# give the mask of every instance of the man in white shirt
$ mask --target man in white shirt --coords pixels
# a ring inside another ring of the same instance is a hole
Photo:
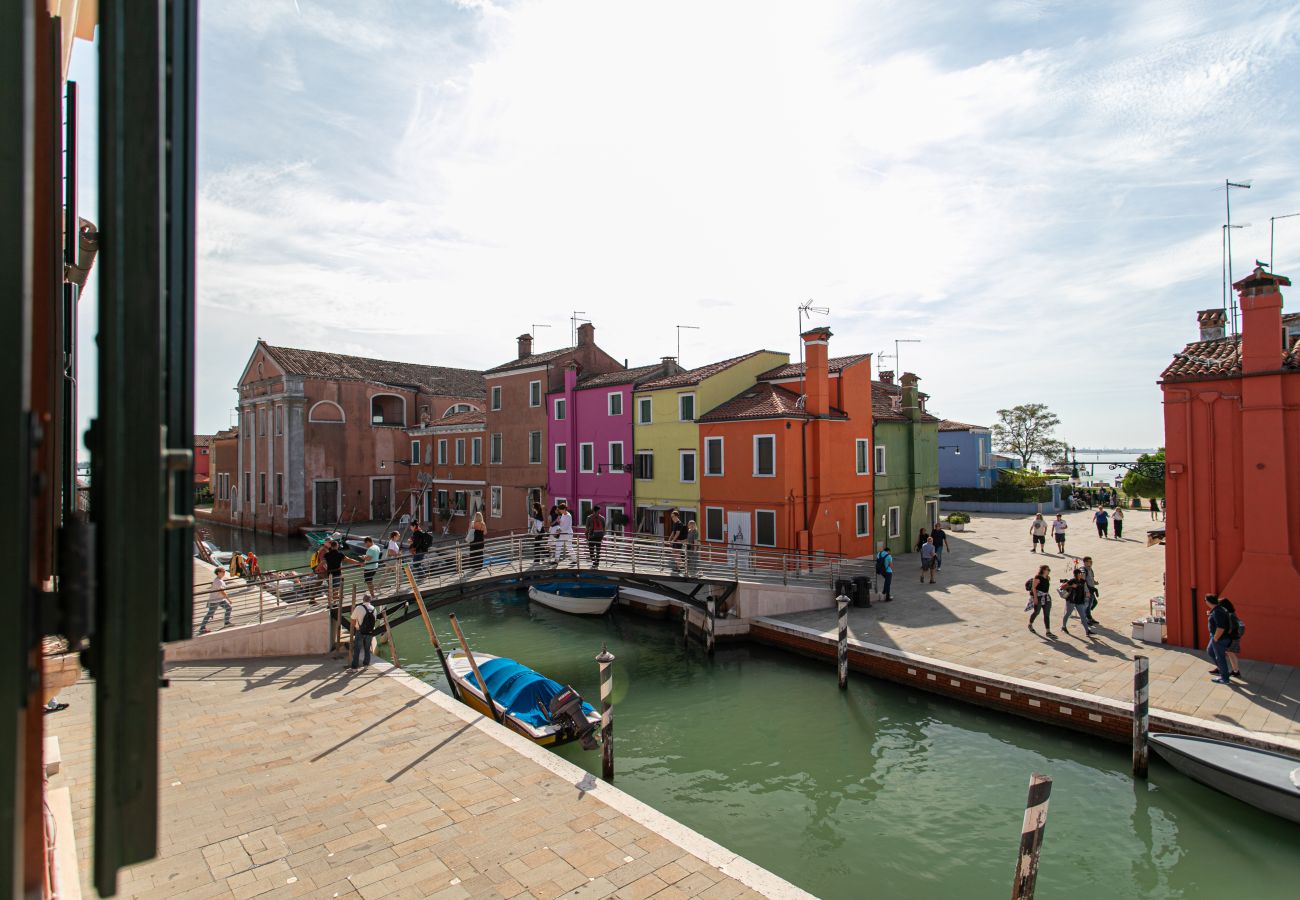
[[[207,634],[207,625],[217,609],[224,607],[224,627],[230,626],[233,608],[225,588],[225,579],[226,572],[225,568],[217,567],[214,571],[214,576],[208,596],[208,604],[207,611],[199,626],[198,634]]]
[[[1069,525],[1063,520],[1062,516],[1059,512],[1051,524],[1051,529],[1060,554],[1065,556],[1065,547],[1066,531]]]
[[[1032,540],[1031,552],[1037,551],[1041,548],[1044,548],[1041,552],[1045,552],[1045,539],[1047,531],[1047,524],[1043,519],[1041,513],[1035,515],[1034,519],[1031,523],[1030,532]]]
[[[573,533],[573,520],[566,503],[562,502],[558,505],[558,515],[556,523],[552,530],[555,537],[555,544],[553,562],[557,564],[561,558],[573,555],[572,549]]]

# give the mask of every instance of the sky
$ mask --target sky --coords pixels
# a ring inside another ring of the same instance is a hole
[[[1063,420],[1058,435],[1077,446],[1155,446],[1163,443],[1158,374],[1196,334],[1195,310],[1223,305],[1224,179],[1252,182],[1232,195],[1234,275],[1269,257],[1270,218],[1300,211],[1300,3],[1244,0],[1073,3],[1038,0],[859,2],[491,0],[223,0],[200,5],[197,429],[209,433],[231,424],[235,385],[256,341],[481,370],[515,357],[517,335],[535,329],[539,351],[568,345],[574,312],[593,322],[602,348],[635,366],[675,353],[681,324],[681,363],[690,367],[761,348],[798,353],[799,322],[832,328],[831,355],[873,352],[877,369],[896,369],[895,340],[903,369],[919,374],[932,413],[976,424],[993,424],[999,407],[1044,402]],[[1300,217],[1276,221],[1275,271],[1300,274]],[[73,77],[93,87],[93,50],[74,56]],[[797,307],[810,300],[830,313],[802,320]],[[93,332],[93,309],[84,309],[82,334]]]

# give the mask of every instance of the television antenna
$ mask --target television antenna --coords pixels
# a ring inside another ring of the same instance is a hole
[[[577,337],[577,329],[580,324],[590,323],[589,319],[584,318],[586,314],[584,311],[574,311],[571,320],[571,339],[570,346],[576,346],[578,342]]]
[[[818,306],[814,305],[815,301],[811,298],[804,303],[798,306],[798,321],[799,351],[801,378],[800,399],[801,406],[804,399],[805,392],[806,372],[803,348],[804,344],[802,337],[805,317],[810,320],[813,314],[824,315],[829,315],[830,311],[829,307]]]
[[[552,327],[548,324],[540,323],[535,323],[531,325],[531,334],[535,341],[536,338],[536,329],[540,327],[541,328],[547,328]]]

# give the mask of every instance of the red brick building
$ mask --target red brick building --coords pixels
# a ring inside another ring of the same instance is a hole
[[[519,335],[517,359],[486,370],[487,408],[486,412],[488,481],[491,497],[500,496],[500,507],[490,506],[488,524],[492,532],[522,531],[525,527],[529,505],[535,500],[540,502],[546,495],[548,480],[546,395],[564,390],[564,371],[569,362],[576,362],[582,375],[601,374],[622,370],[625,366],[597,346],[594,341],[594,325],[587,323],[578,326],[576,346],[535,354],[532,350],[532,335]]]
[[[397,493],[410,484],[411,445],[406,429],[460,412],[482,408],[484,394],[482,373],[470,370],[373,359],[269,345],[259,340],[239,381],[238,479],[231,489],[230,520],[244,527],[287,533],[310,525],[325,526],[346,522],[388,521],[406,499]]]
[[[406,486],[412,497],[409,512],[432,529],[453,533],[464,533],[468,527],[467,517],[481,510],[488,516],[492,512],[485,508],[485,498],[489,498],[486,476],[486,414],[479,409],[450,415],[407,431],[411,442],[409,458],[417,463],[409,469],[410,483]],[[489,496],[498,511],[500,506],[499,488]]]
[[[1188,344],[1162,374],[1166,443],[1166,603],[1168,643],[1202,648],[1207,642],[1204,595],[1228,597],[1249,627],[1242,645],[1243,657],[1300,666],[1300,315],[1283,315],[1281,288],[1291,281],[1259,269],[1233,286],[1240,294],[1242,334],[1225,337],[1222,310],[1198,313],[1202,340]]]
[[[238,482],[239,463],[238,456],[238,428],[229,428],[214,434],[208,443],[209,455],[210,484],[212,492],[212,517],[217,520],[228,522],[233,521],[231,506],[233,491]]]

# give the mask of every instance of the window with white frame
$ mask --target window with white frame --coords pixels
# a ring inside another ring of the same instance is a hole
[[[542,431],[533,431],[529,433],[529,464],[541,464],[543,460],[542,439]]]
[[[678,395],[678,403],[679,421],[695,421],[695,393],[684,393]]]
[[[712,542],[722,542],[725,538],[725,516],[724,509],[719,507],[705,507],[705,540]]]
[[[440,489],[436,491],[436,506],[441,511],[445,510],[450,511],[448,490],[444,489]]]
[[[623,441],[614,441],[609,443],[608,448],[608,469],[612,472],[622,472],[625,466],[624,445]]]
[[[529,407],[537,407],[541,406],[542,399],[541,388],[541,380],[534,380],[529,382]]]
[[[554,472],[561,473],[567,472],[567,445],[562,443],[557,443],[554,449]]]
[[[594,452],[594,444],[589,442],[583,442],[579,444],[580,456],[580,472],[589,473],[595,471]]]
[[[637,399],[638,419],[637,417],[638,424],[651,424],[653,420],[652,406],[652,397],[643,397]]]
[[[870,456],[870,443],[869,439],[861,438],[856,440],[855,445],[856,451],[855,455],[856,471],[857,475],[865,475],[870,474],[871,457]]]
[[[466,444],[465,439],[461,438],[455,440],[455,465],[465,465],[465,456]]]
[[[724,437],[706,437],[704,441],[704,476],[722,476],[724,472]]]
[[[446,439],[439,439],[437,443],[437,464],[442,465],[446,465],[448,461],[448,443]]]
[[[502,433],[493,433],[490,435],[489,456],[489,464],[500,465],[502,462]]]
[[[616,533],[623,533],[626,522],[626,511],[624,506],[616,504],[607,505],[605,512],[606,516],[607,530]]]
[[[476,437],[471,439],[471,465],[482,465],[482,437]]]
[[[577,523],[585,527],[594,505],[592,500],[580,498],[578,502],[578,512]]]
[[[875,470],[874,474],[879,475],[886,475],[886,447],[879,444],[877,444],[874,451],[875,461]]]
[[[490,409],[494,411],[502,410],[502,389],[500,385],[492,387],[490,391]]]
[[[410,450],[410,460],[412,465],[419,464],[421,457],[421,442],[418,440],[412,440]]]
[[[453,492],[452,511],[453,515],[464,515],[466,510],[467,496],[465,490],[457,490]]]
[[[856,533],[857,537],[866,537],[870,535],[871,524],[869,503],[863,503],[855,504],[856,526]]]
[[[755,510],[755,546],[776,547],[776,512],[769,510]]]
[[[654,478],[654,456],[653,451],[637,451],[634,455],[634,478],[641,480],[650,480]]]
[[[887,518],[888,522],[888,536],[895,539],[901,535],[901,507],[893,506],[888,508]]]
[[[567,408],[567,404],[565,398],[558,398],[554,400],[554,413],[553,417],[555,421],[562,421],[566,418]]]
[[[502,516],[502,487],[498,486],[490,486],[490,517],[498,518]]]
[[[756,435],[753,439],[753,476],[758,477],[775,477],[775,435]]]
[[[607,395],[607,403],[608,415],[613,416],[621,416],[623,413],[623,394],[620,392],[612,392]]]
[[[694,483],[696,480],[696,475],[697,455],[695,450],[679,450],[679,478],[682,483]]]

